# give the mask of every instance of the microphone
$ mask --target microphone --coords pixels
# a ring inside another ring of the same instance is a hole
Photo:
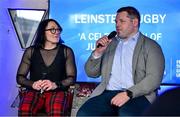
[[[115,37],[117,33],[116,31],[112,31],[108,36],[108,38],[109,40]],[[97,48],[98,48],[103,46],[99,43],[97,46]]]
[[[46,77],[47,73],[43,72],[42,75],[42,79],[43,81]],[[41,94],[45,91],[41,88],[40,91]]]

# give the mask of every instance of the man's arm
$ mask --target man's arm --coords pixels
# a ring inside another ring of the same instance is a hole
[[[101,62],[102,56],[101,56],[97,58],[96,59],[93,55],[93,51],[92,53],[88,59],[85,65],[85,69],[86,73],[89,77],[96,78],[100,76],[101,74]]]
[[[162,80],[165,66],[165,60],[161,47],[156,43],[153,42],[155,41],[147,41],[151,43],[146,43],[146,47],[148,44],[148,49],[146,53],[147,55],[147,57],[145,61],[145,67],[144,71],[145,73],[145,77],[140,81],[136,84],[130,88],[128,89],[133,92],[133,97],[136,97],[151,93],[152,92],[159,88],[160,84]],[[137,64],[144,64],[140,61],[139,60]],[[138,72],[137,70],[136,72]]]
[[[90,77],[96,78],[100,76],[101,74],[101,66],[103,55],[103,54],[106,50],[106,48],[107,48],[109,44],[112,40],[110,40],[109,41],[108,36],[104,35],[106,36],[101,37],[96,43],[96,48],[92,53],[88,59],[85,65],[85,70],[87,75]],[[97,46],[100,45],[102,46]]]

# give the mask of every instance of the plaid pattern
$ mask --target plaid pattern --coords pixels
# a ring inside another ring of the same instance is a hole
[[[63,107],[64,103],[65,93],[61,91],[55,92],[45,92],[42,94],[38,93],[40,92],[32,91],[27,91],[25,92],[24,92],[21,98],[21,101],[19,106],[18,115],[21,116],[33,116],[37,115],[38,111],[42,109],[43,108],[45,108],[45,110],[48,116],[61,116],[63,112]]]

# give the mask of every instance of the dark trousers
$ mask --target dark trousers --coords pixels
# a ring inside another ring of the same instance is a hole
[[[78,112],[77,111],[77,116],[137,116],[141,115],[148,106],[150,106],[150,102],[145,98],[145,96],[138,97],[130,100],[121,107],[116,107],[118,106],[111,105],[111,100],[116,94],[120,92],[121,91],[104,91],[101,95],[94,97],[90,99],[82,105]]]

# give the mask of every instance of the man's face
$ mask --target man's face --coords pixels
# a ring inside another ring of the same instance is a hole
[[[128,17],[128,13],[124,11],[123,12],[117,13],[115,23],[116,21],[116,27],[117,35],[122,39],[126,39],[133,35],[137,32],[137,19],[131,19]]]

